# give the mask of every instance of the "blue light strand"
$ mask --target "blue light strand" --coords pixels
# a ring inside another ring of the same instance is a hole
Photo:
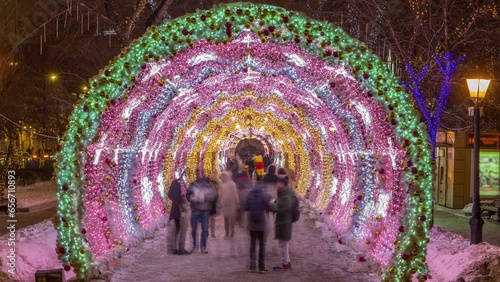
[[[466,56],[459,57],[458,59],[454,58],[453,53],[444,53],[443,57],[435,56],[438,65],[442,75],[444,76],[439,96],[437,102],[435,111],[433,115],[433,122],[436,127],[438,126],[440,122],[447,104],[449,96],[451,92],[451,84],[454,72],[455,72],[459,65],[466,57]],[[435,140],[434,138],[430,141]]]
[[[429,109],[426,104],[421,91],[420,86],[425,75],[429,71],[429,67],[427,63],[421,70],[417,76],[414,69],[409,63],[404,63],[407,72],[410,76],[410,83],[404,81],[402,82],[405,86],[409,92],[411,92],[413,96],[416,100],[420,111],[423,115],[423,116],[427,121],[431,120],[431,113]]]
[[[429,67],[427,63],[417,75],[412,66],[408,63],[404,64],[407,72],[410,77],[410,82],[402,82],[412,94],[416,100],[419,109],[426,121],[427,122],[428,132],[430,139],[429,141],[432,147],[432,153],[434,159],[434,150],[437,145],[437,132],[448,101],[449,96],[451,92],[451,84],[453,77],[453,75],[461,62],[465,59],[465,55],[456,59],[452,53],[445,53],[442,57],[438,55],[435,56],[436,61],[441,73],[443,76],[443,81],[434,112],[431,112],[429,108],[426,104],[420,86],[425,75],[428,71]]]

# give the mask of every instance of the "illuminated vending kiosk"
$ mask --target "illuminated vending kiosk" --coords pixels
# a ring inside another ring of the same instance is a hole
[[[460,132],[439,132],[437,137],[438,145],[436,149],[436,155],[435,188],[434,195],[436,204],[455,209],[460,209],[472,202],[473,186],[473,153],[474,137],[472,133]],[[499,181],[500,169],[500,134],[496,133],[485,133],[480,135],[479,171],[480,173],[480,195],[481,201],[488,200],[492,200],[496,195],[500,195],[500,185]]]

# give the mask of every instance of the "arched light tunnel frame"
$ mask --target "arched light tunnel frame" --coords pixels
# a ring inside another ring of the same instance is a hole
[[[244,3],[238,3],[218,7],[177,18],[152,28],[128,47],[108,66],[90,81],[91,89],[83,94],[70,119],[70,126],[63,140],[56,169],[59,201],[57,251],[67,271],[73,267],[79,278],[97,275],[105,260],[128,249],[154,229],[165,213],[165,186],[181,168],[212,167],[214,159],[200,159],[208,152],[220,152],[225,143],[205,142],[204,137],[229,141],[228,132],[234,132],[236,120],[244,130],[257,128],[246,117],[261,121],[264,135],[276,136],[281,148],[292,156],[291,166],[299,175],[296,188],[299,194],[310,199],[313,205],[324,211],[324,219],[338,232],[339,243],[350,244],[381,265],[383,280],[404,281],[416,273],[419,280],[427,279],[426,253],[431,203],[432,163],[426,130],[409,94],[404,92],[382,60],[367,49],[365,44],[350,37],[339,28],[275,6]],[[253,75],[260,78],[230,87],[220,84],[228,79],[236,80]],[[190,91],[192,100],[202,96],[203,89],[211,89],[204,103],[197,105],[182,95]],[[225,111],[212,105],[220,101],[234,99],[238,107],[228,107]],[[369,108],[368,116],[375,128],[367,129],[360,108]],[[213,62],[200,54],[210,49],[222,61]],[[336,122],[324,132],[327,122],[321,121],[323,114]],[[346,147],[334,147],[332,136]],[[255,61],[245,61],[243,50]],[[193,180],[193,172],[189,169],[186,179]],[[281,92],[264,86],[284,87]],[[370,130],[387,136],[370,136]],[[152,179],[151,171],[159,172],[156,179]],[[275,100],[257,101],[264,96]],[[297,98],[291,97],[290,88],[295,91]],[[136,107],[143,107],[148,111],[136,111]],[[111,220],[128,224],[111,224]],[[389,146],[394,158],[388,157]],[[184,106],[176,104],[176,100],[183,101]],[[328,112],[315,112],[320,107]],[[194,133],[192,128],[205,129]],[[385,199],[385,206],[376,205]],[[272,105],[281,107],[264,110]],[[212,111],[214,115],[202,117]],[[184,122],[169,123],[178,119]],[[199,62],[188,61],[198,58]]]

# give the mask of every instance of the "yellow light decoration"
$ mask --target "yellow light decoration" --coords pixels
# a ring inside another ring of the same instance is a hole
[[[307,148],[303,148],[302,136],[297,133],[288,121],[277,119],[272,112],[262,113],[257,112],[252,108],[246,108],[242,111],[238,110],[229,111],[223,119],[212,120],[204,126],[205,130],[197,134],[193,149],[187,158],[187,178],[189,182],[195,180],[195,172],[202,156],[204,171],[212,173],[219,170],[218,160],[213,156],[221,151],[221,147],[228,141],[231,132],[235,132],[252,128],[258,128],[263,127],[265,133],[275,137],[279,140],[285,141],[283,150],[289,156],[296,156],[298,159],[288,159],[290,169],[295,170],[298,166],[302,172],[297,178],[296,189],[300,195],[304,195],[310,184],[311,166]],[[262,106],[271,104],[275,105],[287,113],[294,113],[298,114],[297,121],[310,132],[316,148],[324,156],[331,156],[330,152],[326,150],[318,131],[310,126],[305,120],[306,114],[283,101],[276,95],[270,95],[267,101],[258,100],[253,91],[248,91],[244,96],[238,96],[226,97],[211,105],[209,109],[195,109],[189,121],[180,129],[173,146],[166,152],[165,169],[166,184],[173,179],[174,148],[182,144],[188,128],[193,127],[200,113],[205,114],[220,107],[222,103],[236,104],[241,99],[253,98],[255,103]],[[332,170],[333,164],[330,157],[323,157],[322,175],[326,178],[322,181],[331,181],[332,175],[328,172]],[[322,192],[320,205],[323,209],[328,202],[329,198],[325,188]],[[210,142],[205,150],[202,150],[206,136],[212,136],[212,140],[219,140],[222,142]],[[255,120],[266,120],[264,124],[255,124]],[[290,147],[289,144],[299,145],[294,148]],[[245,117],[252,116],[252,120]]]

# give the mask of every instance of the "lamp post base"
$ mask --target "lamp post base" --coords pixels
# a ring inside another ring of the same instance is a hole
[[[471,244],[478,244],[482,242],[482,229],[484,224],[484,220],[481,217],[475,218],[474,217],[469,220],[470,230],[470,240]]]

